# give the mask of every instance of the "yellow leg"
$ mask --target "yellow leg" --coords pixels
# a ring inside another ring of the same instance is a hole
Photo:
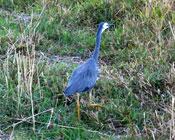
[[[79,96],[80,96],[78,92],[77,94],[77,116],[79,121],[80,119],[80,103]]]
[[[93,96],[92,95],[92,89],[89,94],[89,106],[95,108],[100,109],[98,108],[102,108],[102,105],[94,103],[92,101]]]

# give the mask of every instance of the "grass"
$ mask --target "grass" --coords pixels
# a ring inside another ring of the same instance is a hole
[[[174,2],[169,0],[165,2],[161,0],[153,1],[138,1],[126,0],[120,1],[86,0],[72,1],[68,0],[52,1],[20,1],[0,0],[1,11],[0,16],[0,112],[0,138],[6,135],[15,139],[107,139],[175,139],[174,133],[175,129],[174,120],[174,92],[175,74],[174,70],[175,52],[175,21]],[[80,122],[77,121],[75,108],[76,104],[74,100],[67,106],[63,91],[69,76],[74,68],[85,59],[89,57],[94,48],[97,25],[100,21],[107,21],[115,24],[115,28],[105,32],[102,38],[100,57],[100,62],[101,70],[100,77],[93,91],[94,96],[93,100],[98,103],[103,103],[103,109],[93,109],[88,107],[88,94],[81,95],[81,118]]]

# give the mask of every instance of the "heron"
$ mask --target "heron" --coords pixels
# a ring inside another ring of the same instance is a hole
[[[67,96],[71,96],[75,94],[77,94],[77,99],[76,103],[77,107],[77,112],[78,120],[80,120],[80,97],[79,97],[81,93],[87,92],[91,90],[95,85],[98,77],[98,62],[100,47],[101,41],[101,37],[104,30],[108,29],[108,28],[112,25],[106,22],[101,22],[98,26],[97,32],[96,35],[96,43],[95,48],[90,57],[84,63],[79,65],[72,73],[68,81],[68,83],[64,91],[64,95]],[[90,91],[89,99],[90,100],[89,102],[91,103],[91,93]],[[93,106],[98,106],[98,104],[91,104]]]

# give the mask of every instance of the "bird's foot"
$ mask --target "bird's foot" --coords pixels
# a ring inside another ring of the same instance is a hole
[[[98,110],[102,108],[103,106],[101,104],[97,104],[93,103],[95,104],[89,104],[89,108],[90,107],[94,108]]]

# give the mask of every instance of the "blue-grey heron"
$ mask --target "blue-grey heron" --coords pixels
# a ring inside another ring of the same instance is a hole
[[[83,64],[79,65],[73,72],[70,78],[69,79],[68,84],[64,91],[65,96],[69,96],[73,95],[77,93],[77,107],[78,119],[80,119],[80,108],[79,97],[79,93],[83,93],[84,92],[89,91],[95,86],[98,74],[98,60],[100,47],[101,39],[102,32],[106,29],[110,27],[110,26],[111,25],[106,22],[101,22],[98,26],[98,28],[96,36],[96,44],[95,49],[92,54],[90,58],[86,60]]]

